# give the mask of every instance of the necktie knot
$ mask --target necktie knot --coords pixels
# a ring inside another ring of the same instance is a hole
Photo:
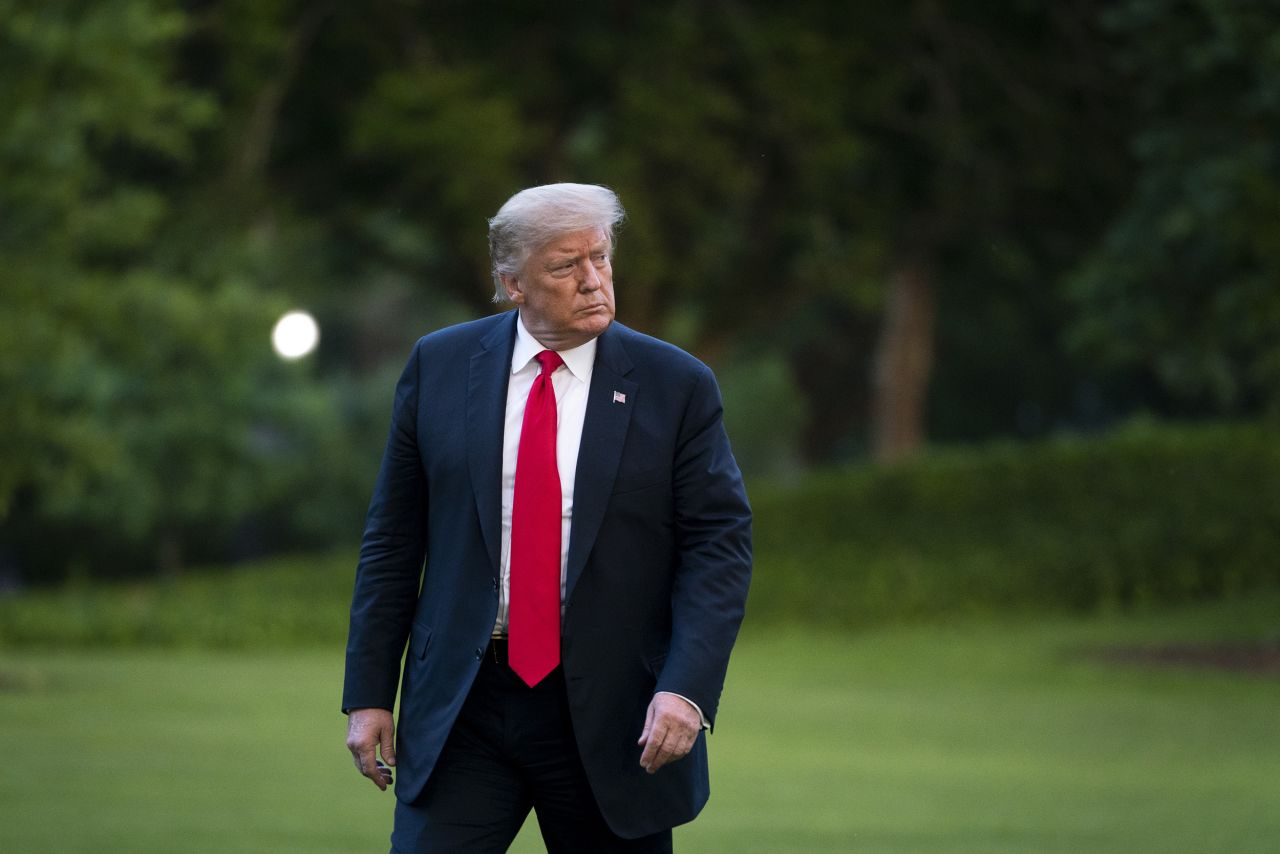
[[[552,350],[543,350],[535,356],[536,360],[540,363],[542,370],[540,375],[549,376],[560,366],[565,364],[560,354]]]

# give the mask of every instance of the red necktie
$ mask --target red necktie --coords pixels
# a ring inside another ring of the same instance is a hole
[[[525,409],[517,455],[512,517],[509,592],[509,662],[512,669],[531,687],[538,684],[560,661],[560,602],[562,498],[556,451],[557,409],[551,374],[564,362],[556,351],[544,350],[535,356],[543,369],[532,385]]]

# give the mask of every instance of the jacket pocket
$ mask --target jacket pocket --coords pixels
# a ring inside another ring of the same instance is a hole
[[[415,621],[412,626],[409,644],[411,654],[419,659],[424,658],[429,645],[432,631],[431,628],[419,622]]]

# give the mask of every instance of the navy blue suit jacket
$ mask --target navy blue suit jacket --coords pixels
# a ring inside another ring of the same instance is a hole
[[[669,690],[694,700],[713,723],[731,651],[743,614],[751,567],[750,508],[722,423],[720,394],[710,369],[678,348],[614,323],[599,337],[576,473],[562,634],[562,656],[573,728],[592,789],[607,822],[620,836],[636,838],[694,818],[709,795],[705,734],[686,757],[650,775],[640,769],[637,741],[653,693]],[[396,389],[391,431],[367,518],[351,611],[343,708],[393,707],[400,682],[396,794],[408,803],[422,791],[471,685],[496,618],[500,549],[500,488],[504,416],[515,329],[515,311],[436,331],[418,342]]]

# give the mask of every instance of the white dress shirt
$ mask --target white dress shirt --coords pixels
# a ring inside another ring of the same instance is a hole
[[[565,364],[554,371],[551,378],[556,400],[557,428],[557,464],[562,492],[561,577],[561,600],[563,609],[576,468],[597,344],[593,339],[575,348],[558,352]],[[534,339],[517,316],[517,325],[506,404],[503,449],[501,504],[502,518],[499,599],[499,608],[494,634],[507,635],[512,514],[518,449],[527,398],[541,367],[534,357],[547,348]]]
[[[560,574],[561,604],[563,613],[576,470],[598,340],[593,339],[577,347],[558,352],[565,364],[554,371],[551,378],[556,400],[557,428],[557,465],[562,493]],[[527,400],[534,382],[541,370],[535,356],[546,348],[528,332],[521,318],[517,316],[515,342],[512,357],[505,412],[501,485],[501,545],[498,613],[493,634],[506,637],[508,629],[512,513],[518,450]],[[709,723],[698,705],[684,696],[670,692],[658,692],[671,694],[686,701],[697,711],[704,729],[709,729]]]

